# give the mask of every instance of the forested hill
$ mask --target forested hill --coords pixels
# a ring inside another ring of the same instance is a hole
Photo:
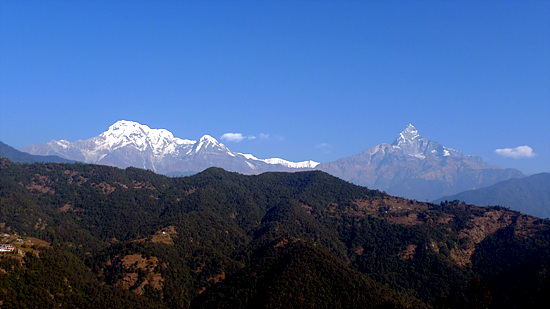
[[[0,299],[3,308],[51,308],[55,307],[106,308],[449,308],[534,308],[550,301],[550,222],[500,207],[481,207],[452,203],[432,204],[406,200],[356,186],[322,172],[275,173],[247,176],[212,168],[191,177],[171,178],[134,168],[122,169],[96,165],[43,163],[21,165],[0,158],[0,241],[13,245],[16,253],[0,253]]]

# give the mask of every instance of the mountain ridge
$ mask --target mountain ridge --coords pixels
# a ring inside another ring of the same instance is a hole
[[[420,135],[418,130],[410,123],[396,138],[391,144],[382,143],[366,150],[359,154],[339,159],[335,161],[319,164],[316,168],[357,184],[386,191],[391,194],[419,200],[432,200],[441,196],[459,192],[468,189],[487,186],[503,180],[525,176],[517,169],[500,169],[486,162],[482,158],[471,155],[466,155],[457,150],[447,147]]]
[[[391,144],[383,143],[368,149],[359,154],[324,163],[312,161],[292,162],[278,158],[260,159],[251,154],[245,154],[232,151],[210,135],[204,135],[198,140],[181,139],[164,129],[152,129],[136,122],[121,120],[110,126],[108,130],[93,138],[72,143],[62,140],[26,147],[22,149],[32,154],[47,155],[56,155],[78,161],[115,166],[123,168],[131,166],[152,170],[158,173],[169,175],[186,175],[199,172],[209,167],[214,166],[246,174],[257,174],[270,171],[280,171],[291,172],[315,169],[321,170],[356,184],[386,191],[392,194],[419,200],[429,200],[471,189],[485,187],[507,179],[525,176],[517,169],[501,169],[488,163],[479,157],[465,154],[422,136],[411,123],[399,134]]]
[[[57,156],[46,156],[32,155],[28,153],[20,151],[0,141],[0,157],[4,157],[14,162],[23,163],[47,162],[62,163],[70,163],[75,161],[65,159]]]
[[[482,206],[497,205],[504,206],[531,215],[543,218],[550,218],[550,173],[546,172],[528,176],[523,178],[515,178],[499,182],[491,186],[474,190],[465,191],[454,195],[441,197],[433,202],[438,203],[447,200],[459,200],[468,203]]]
[[[260,159],[253,156],[232,151],[210,135],[203,135],[198,141],[174,137],[170,131],[163,129],[152,129],[145,125],[132,121],[120,120],[110,126],[108,130],[93,138],[86,140],[80,140],[73,143],[64,140],[28,146],[22,150],[32,154],[54,154],[62,157],[89,163],[93,163],[117,166],[124,168],[130,166],[149,169],[162,174],[194,172],[198,172],[210,166],[216,166],[246,174],[251,174],[274,170],[289,171],[296,169],[312,169],[319,163],[313,161],[293,162],[277,158],[265,159]]]

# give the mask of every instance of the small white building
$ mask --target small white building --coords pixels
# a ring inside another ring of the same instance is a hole
[[[0,252],[13,252],[15,249],[13,245],[9,244],[0,244]]]

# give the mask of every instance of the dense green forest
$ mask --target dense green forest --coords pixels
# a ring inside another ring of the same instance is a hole
[[[0,299],[2,308],[392,308],[534,308],[550,302],[550,222],[501,207],[481,207],[451,202],[432,204],[392,197],[382,192],[353,185],[322,172],[274,173],[246,176],[213,167],[193,176],[170,178],[135,168],[121,169],[98,165],[50,163],[21,164],[0,158],[0,242],[14,246],[14,252],[0,252]]]

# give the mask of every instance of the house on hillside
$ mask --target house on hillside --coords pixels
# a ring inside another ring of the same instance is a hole
[[[0,252],[13,252],[15,249],[13,245],[9,244],[0,244]]]

